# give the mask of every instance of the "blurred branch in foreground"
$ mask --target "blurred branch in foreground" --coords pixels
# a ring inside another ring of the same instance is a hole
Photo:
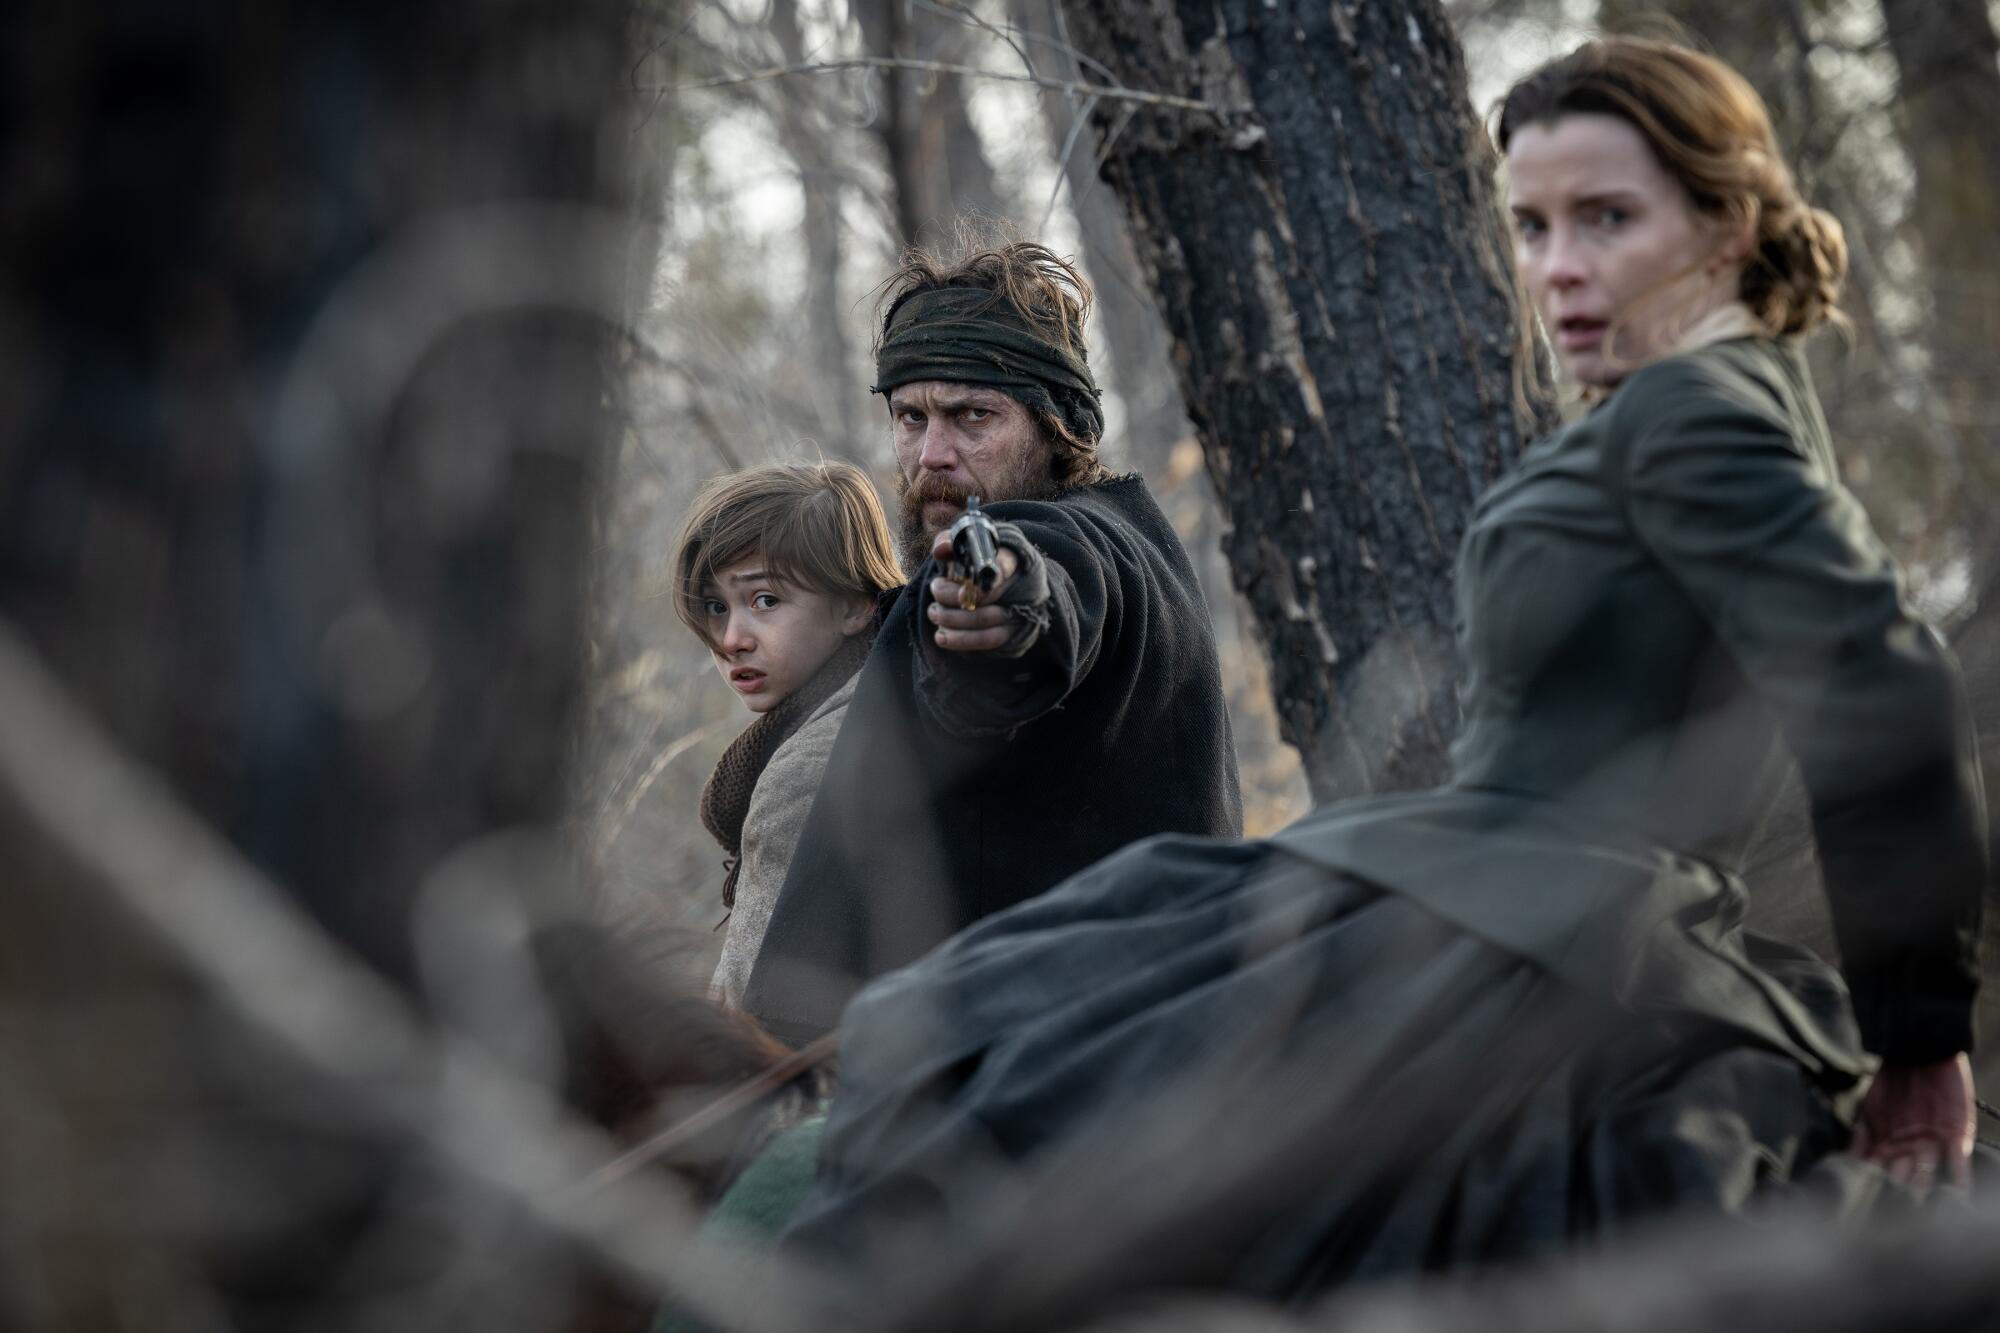
[[[142,922],[241,1016],[335,1083],[356,1113],[410,1135],[471,1182],[507,1198],[550,1230],[582,1243],[655,1291],[745,1330],[834,1327],[794,1276],[775,1269],[749,1293],[690,1259],[690,1208],[651,1179],[623,1179],[605,1142],[465,1042],[429,1033],[386,985],[338,954],[308,920],[95,731],[11,632],[0,632],[0,786],[8,817],[25,816],[98,892]],[[1946,1209],[1899,1229],[1851,1233],[1775,1215],[1757,1230],[1678,1231],[1531,1272],[1345,1296],[1296,1317],[1249,1305],[1149,1306],[1104,1328],[1299,1330],[1613,1329],[1670,1333],[1729,1324],[1785,1332],[1854,1333],[1887,1327],[1929,1333],[1988,1327],[2000,1308],[2000,1278],[1989,1259],[2000,1238],[2000,1216],[1989,1201],[1976,1210]],[[1102,1287],[1147,1271],[1164,1287],[1213,1242],[1215,1229],[1243,1225],[1338,1159],[1392,1172],[1451,1118],[1449,1103],[1392,1108],[1360,1125],[1324,1126],[1312,1113],[1323,1094],[1268,1084],[1221,1096],[1206,1077],[1169,1091],[1155,1123],[1101,1163],[1073,1154],[1040,1170],[983,1229],[999,1250],[931,1236],[926,1259],[937,1279],[929,1303],[877,1327],[1063,1327],[1103,1305]],[[1160,1173],[1159,1139],[1188,1129],[1187,1114],[1216,1131],[1253,1121],[1257,1136],[1204,1135],[1222,1151]],[[1494,1053],[1496,1063],[1560,1054],[1574,1032],[1562,1025],[1523,1024],[1520,1049]],[[1087,1244],[1059,1218],[1090,1218]],[[1343,1034],[1321,1033],[1310,1044],[1337,1049]],[[9,1225],[35,1222],[15,1204]]]
[[[1750,1235],[1734,1234],[1726,1242],[1683,1228],[1647,1242],[1514,1273],[1339,1297],[1299,1314],[1281,1314],[1243,1302],[1161,1303],[1090,1325],[1089,1333],[1306,1333],[1337,1328],[1345,1333],[1678,1333],[1737,1328],[1772,1333],[1966,1333],[1993,1328],[2000,1317],[2000,1278],[1991,1261],[2000,1240],[2000,1216],[1989,1200],[1975,1212],[1948,1207],[1899,1229],[1852,1233],[1778,1221]]]
[[[10,815],[23,816],[83,883],[139,922],[191,971],[194,982],[299,1064],[330,1080],[354,1116],[405,1133],[476,1185],[508,1200],[552,1232],[572,1239],[654,1291],[726,1320],[736,1319],[742,1293],[692,1261],[688,1245],[698,1218],[659,1179],[607,1172],[617,1154],[601,1134],[560,1111],[545,1089],[522,1082],[479,1048],[423,1023],[393,988],[347,956],[277,889],[103,737],[10,629],[0,628],[0,790]],[[759,1329],[808,1328],[801,1296],[776,1273],[758,1295]],[[52,1223],[15,1203],[0,1248],[46,1245],[37,1228]]]

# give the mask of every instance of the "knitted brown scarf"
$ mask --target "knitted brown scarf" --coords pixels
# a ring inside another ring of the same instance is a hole
[[[812,677],[775,707],[757,718],[724,752],[701,793],[700,814],[703,825],[725,850],[724,908],[732,910],[741,855],[743,829],[754,788],[771,758],[814,712],[860,669],[873,643],[873,628],[847,637]]]

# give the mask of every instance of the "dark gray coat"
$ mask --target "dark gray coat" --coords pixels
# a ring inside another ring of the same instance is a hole
[[[1047,581],[1049,626],[1021,658],[955,655],[927,646],[929,565],[892,602],[857,686],[744,995],[743,1006],[781,1036],[800,1040],[831,1029],[860,983],[911,961],[964,926],[1034,895],[1138,838],[1168,832],[1232,836],[1242,832],[1238,777],[1209,616],[1188,556],[1140,478],[1126,477],[1076,489],[1050,501],[1010,501],[986,507],[1023,551],[1022,586]]]
[[[1900,1062],[1930,1061],[1968,1047],[1985,853],[1981,786],[1957,672],[1942,644],[1903,605],[1894,568],[1837,477],[1826,431],[1796,348],[1747,337],[1642,368],[1591,415],[1537,445],[1479,504],[1459,564],[1468,717],[1449,787],[1330,805],[1266,842],[1154,838],[960,934],[915,965],[870,986],[850,1006],[818,1179],[787,1244],[853,1278],[855,1309],[892,1307],[931,1276],[906,1245],[1011,1213],[997,1181],[1121,1201],[1131,1222],[1205,1198],[1200,1237],[1119,1254],[1111,1281],[1298,1298],[1342,1282],[1539,1257],[1680,1210],[1719,1225],[1767,1189],[1790,1204],[1894,1212],[1895,1192],[1841,1151],[1869,1052]],[[1852,998],[1824,961],[1744,929],[1740,859],[1775,792],[1786,750],[1804,777]],[[1045,1227],[1006,1233],[1008,1261],[1032,1271],[1041,1237],[1081,1234]]]

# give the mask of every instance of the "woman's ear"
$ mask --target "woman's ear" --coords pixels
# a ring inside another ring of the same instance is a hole
[[[1740,270],[1748,261],[1756,246],[1757,220],[1754,215],[1737,218],[1723,217],[1716,226],[1716,245],[1714,260],[1718,268],[1728,267]]]

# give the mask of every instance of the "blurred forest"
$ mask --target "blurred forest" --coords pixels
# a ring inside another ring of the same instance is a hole
[[[771,460],[846,457],[891,483],[886,412],[869,394],[872,289],[907,243],[948,243],[964,217],[1073,253],[1098,289],[1091,358],[1106,389],[1108,462],[1143,474],[1197,561],[1216,622],[1253,834],[1343,791],[1422,780],[1450,727],[1447,552],[1471,491],[1519,446],[1495,377],[1511,358],[1483,162],[1442,161],[1358,184],[1392,214],[1412,178],[1449,205],[1371,243],[1370,263],[1488,301],[1466,356],[1437,355],[1363,295],[1353,382],[1386,384],[1408,414],[1390,422],[1324,373],[1326,413],[1282,375],[1240,375],[1207,402],[1213,284],[1269,297],[1270,240],[1175,273],[1174,217],[1127,202],[1174,193],[1161,164],[1191,109],[1223,190],[1326,136],[1309,117],[1270,114],[1297,84],[1247,88],[1169,46],[1159,0],[496,0],[473,13],[432,0],[274,0],[256,5],[38,6],[0,19],[9,99],[0,132],[0,1010],[0,1330],[595,1330],[638,1327],[663,1292],[724,1309],[727,1279],[690,1258],[691,1196],[619,1152],[636,1132],[578,1081],[610,1049],[641,1083],[712,1037],[699,1010],[651,1009],[660,980],[698,988],[716,949],[722,858],[695,818],[700,785],[747,716],[669,610],[664,559],[692,492],[713,473]],[[1341,44],[1334,94],[1420,103],[1447,132],[1527,70],[1598,28],[1672,31],[1716,49],[1761,88],[1812,197],[1847,228],[1852,338],[1819,342],[1814,365],[1850,479],[1968,667],[1990,772],[2000,772],[2000,193],[2000,5],[1967,0],[1346,0],[1303,8],[1288,58]],[[1495,1290],[1479,1305],[1416,1292],[1310,1319],[1360,1328],[1589,1328],[1614,1299],[1624,1328],[1990,1328],[1999,1212],[1949,1233],[1670,1250]],[[1234,429],[1266,408],[1284,445],[1310,424],[1339,444],[1444,423],[1420,483],[1446,502],[1424,545],[1337,562],[1278,548],[1315,528],[1313,492]],[[1392,612],[1418,615],[1408,658],[1326,650],[1328,624],[1372,648]],[[747,1072],[709,1065],[654,1113],[671,1123]],[[1272,206],[1270,233],[1341,255],[1338,209],[1298,226]],[[1300,1327],[1269,1310],[1153,1319],[1151,1327]],[[567,927],[609,925],[638,953],[553,946]],[[1770,874],[1798,882],[1797,826],[1773,831]],[[1289,369],[1297,330],[1275,319],[1257,367]],[[1827,1280],[1874,1265],[1903,1279],[1841,1293]],[[1459,397],[1386,373],[1430,363]],[[1138,1245],[1154,1232],[1093,1225],[1092,1242]],[[1893,1304],[1914,1290],[1930,1301],[1914,1324]]]

